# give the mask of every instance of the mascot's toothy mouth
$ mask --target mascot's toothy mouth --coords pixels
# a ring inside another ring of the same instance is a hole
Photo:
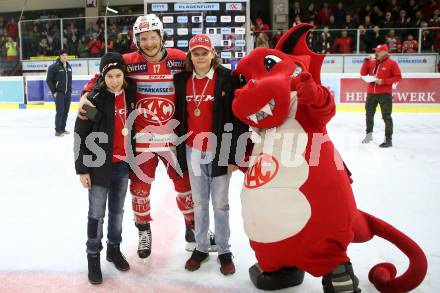
[[[275,107],[275,100],[273,99],[271,99],[267,104],[262,107],[259,111],[246,117],[246,118],[255,123],[257,123],[268,116],[272,116],[273,114],[272,112]]]

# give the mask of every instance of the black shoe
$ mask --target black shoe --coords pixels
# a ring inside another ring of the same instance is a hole
[[[233,256],[231,252],[227,252],[229,253],[220,254],[218,257],[219,261],[221,265],[220,270],[223,275],[227,275],[234,274],[235,272],[235,265],[232,259],[233,259]]]
[[[88,278],[90,283],[95,285],[97,284],[101,284],[102,282],[102,274],[100,264],[100,254],[98,253],[93,254],[89,253],[87,254],[88,264]]]
[[[119,244],[107,244],[107,255],[106,257],[107,261],[112,262],[118,270],[122,271],[126,271],[130,269],[130,267],[123,254],[121,253]]]
[[[192,254],[190,258],[187,261],[185,265],[185,269],[190,271],[194,271],[199,269],[201,265],[201,263],[208,260],[209,255],[210,254],[206,252],[202,252],[196,249],[195,249]]]
[[[61,130],[60,132],[55,132],[55,136],[60,137],[64,136],[64,134]]]
[[[266,272],[262,271],[258,264],[258,263],[249,268],[249,274],[252,282],[256,288],[264,290],[278,290],[295,286],[299,285],[303,282],[305,273],[304,271],[295,267],[285,267],[278,271],[274,272]]]
[[[387,138],[383,143],[378,146],[382,148],[387,148],[392,146],[392,140],[389,138]]]
[[[135,224],[139,231],[139,240],[137,253],[138,253],[139,258],[144,259],[145,259],[150,256],[151,252],[152,242],[152,235],[150,225],[148,222],[144,224],[139,224],[137,223]]]
[[[353,269],[351,263],[344,263],[335,268],[331,273],[323,277],[322,282],[324,293],[350,292],[355,292],[357,293],[362,291],[358,288],[359,282],[358,278],[354,274]]]

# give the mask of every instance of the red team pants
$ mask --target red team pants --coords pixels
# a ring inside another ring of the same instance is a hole
[[[132,206],[134,213],[136,223],[145,223],[153,220],[150,213],[150,191],[152,182],[155,177],[155,173],[159,160],[160,159],[165,165],[169,178],[173,181],[175,189],[177,193],[176,199],[178,208],[182,212],[186,224],[193,225],[194,221],[194,214],[192,196],[189,178],[187,171],[181,177],[163,156],[159,155],[162,153],[151,153],[154,155],[150,159],[140,165],[142,172],[152,180],[148,183],[147,183],[138,178],[135,174],[131,174],[130,178],[131,178],[130,190],[132,195]]]

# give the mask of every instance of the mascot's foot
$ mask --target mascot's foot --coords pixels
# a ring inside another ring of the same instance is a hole
[[[280,270],[276,272],[263,272],[257,263],[249,268],[249,272],[251,280],[256,288],[264,290],[277,290],[299,285],[303,282],[305,272],[295,267],[287,267]]]
[[[324,292],[325,293],[351,292],[361,292],[361,289],[358,288],[359,282],[358,278],[354,274],[353,269],[351,263],[344,263],[335,268],[331,273],[323,277],[322,281]]]

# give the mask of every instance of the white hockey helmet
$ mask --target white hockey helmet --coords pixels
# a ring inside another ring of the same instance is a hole
[[[137,45],[135,46],[139,47],[139,34],[143,32],[154,31],[159,31],[159,33],[162,40],[164,35],[163,25],[159,17],[154,14],[149,14],[147,15],[139,16],[136,20],[133,26],[133,42]]]

